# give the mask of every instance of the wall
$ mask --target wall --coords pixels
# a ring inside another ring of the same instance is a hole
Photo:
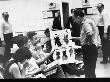
[[[82,6],[82,0],[69,0],[71,9],[77,8],[81,8]]]
[[[65,2],[69,2],[69,6],[70,10],[74,8],[78,8],[82,7],[82,0],[81,0],[4,0],[0,1],[0,20],[2,20],[1,13],[4,11],[8,11],[10,15],[10,20],[12,24],[13,28],[13,29],[15,32],[33,30],[39,30],[44,29],[48,27],[51,27],[53,19],[49,19],[45,20],[43,19],[43,15],[42,11],[47,10],[48,10],[49,6],[48,7],[49,2],[54,2],[59,3],[60,7],[59,7],[61,10],[61,3],[62,1]],[[97,3],[102,2],[105,4],[105,8],[109,10],[110,12],[109,1],[110,0],[90,0],[90,2],[91,6],[95,6]],[[70,15],[72,14],[69,11]]]
[[[52,25],[52,23],[53,19],[49,19],[45,20],[43,19],[43,15],[42,11],[47,10],[48,10],[49,6],[48,7],[49,2],[54,2],[59,3],[60,7],[59,7],[61,10],[61,2],[64,1],[62,2],[67,2],[72,3],[69,6],[71,10],[71,6],[73,5],[75,7],[79,7],[80,5],[80,0],[74,1],[76,0],[5,0],[3,1],[4,0],[0,1],[0,19],[2,19],[1,14],[4,11],[8,11],[10,15],[9,21],[10,20],[11,22],[13,27],[13,31],[16,32],[22,32],[30,30],[39,30],[44,29],[48,27],[51,27]],[[75,5],[74,3],[75,1]]]
[[[43,18],[42,11],[47,9],[46,6],[46,0],[6,0],[4,1],[0,1],[0,19],[2,19],[1,14],[3,11],[8,11],[10,15],[9,21],[10,20],[11,22],[13,27],[13,31],[15,32],[19,32],[20,30],[20,32],[25,31],[32,30],[45,29],[44,20],[41,18]]]

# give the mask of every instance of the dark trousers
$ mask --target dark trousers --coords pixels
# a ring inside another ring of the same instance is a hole
[[[13,33],[7,33],[9,34],[4,34],[4,40],[6,44],[5,48],[4,61],[4,62],[8,61],[11,57],[10,53],[11,51],[12,46],[13,48],[13,43],[12,39],[13,37]]]
[[[86,45],[82,46],[83,60],[84,64],[85,78],[96,78],[95,71],[97,58],[98,54],[98,50],[96,46],[94,44],[92,45]]]
[[[102,48],[103,52],[103,61],[108,62],[108,58],[110,58],[110,49],[109,51],[110,47],[110,39],[109,41],[110,35],[110,24],[107,29],[107,39],[103,39],[103,44]]]
[[[108,39],[104,39],[103,42],[104,42],[102,46],[103,56],[103,60],[104,62],[108,62],[108,58],[110,58],[110,41]]]
[[[110,57],[109,52],[110,54],[110,49],[109,51],[110,47],[110,43],[109,39],[110,35],[110,26],[109,24],[107,31],[107,39],[106,39],[102,36],[104,36],[104,26],[98,26],[100,38],[101,38],[102,49],[103,55],[103,60],[104,62],[108,62],[108,58]]]
[[[102,44],[103,42],[104,36],[103,38],[104,34],[104,26],[98,26],[99,33],[101,41]]]

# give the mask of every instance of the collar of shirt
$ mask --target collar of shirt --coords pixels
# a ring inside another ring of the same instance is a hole
[[[82,28],[82,27],[86,20],[87,16],[85,16],[82,21],[80,28],[80,32]]]
[[[87,16],[86,15],[83,19],[82,24],[84,24],[86,20]]]

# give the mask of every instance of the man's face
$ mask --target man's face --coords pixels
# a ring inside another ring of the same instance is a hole
[[[102,8],[102,4],[98,4],[97,8],[100,13],[101,13],[104,8],[103,6]]]
[[[4,15],[3,18],[7,21],[9,17],[8,15]]]
[[[41,44],[38,43],[35,47],[37,50],[41,50],[42,48]]]
[[[26,45],[26,47],[30,49],[30,45],[29,40]]]
[[[75,16],[75,21],[77,24],[81,24],[82,20],[82,18],[78,16],[76,18]]]
[[[59,17],[60,15],[60,11],[58,11],[55,13],[55,17]]]
[[[74,11],[72,14],[72,17],[74,17]]]

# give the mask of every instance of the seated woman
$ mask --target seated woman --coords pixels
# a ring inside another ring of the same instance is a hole
[[[34,71],[30,72],[29,73],[30,70],[29,69],[34,66],[32,66],[33,64],[31,63],[35,63],[33,62],[35,61],[31,62],[32,60],[32,56],[30,50],[26,47],[21,47],[23,48],[19,48],[14,55],[12,59],[10,59],[9,63],[8,61],[4,68],[5,69],[4,76],[5,79],[9,79],[24,78],[33,78],[32,75],[34,75],[36,72],[41,71],[45,69],[45,67],[43,66],[37,70],[36,71],[34,67]],[[41,74],[40,77],[42,77]],[[44,75],[43,76],[44,78]]]
[[[36,36],[36,33],[34,32],[28,32],[28,34],[27,35],[30,41],[31,46],[30,47],[30,51],[32,52],[32,56],[36,59],[36,63],[39,65],[43,64],[45,61],[51,57],[54,51],[54,50],[49,53],[45,53],[42,49],[42,47],[40,43],[40,38],[39,40]]]
[[[21,78],[25,78],[26,67],[27,69],[29,62],[28,64],[29,58],[30,60],[32,56],[31,53],[27,47],[23,47],[19,49],[18,49],[15,54],[14,53],[13,59],[12,59],[8,62],[6,64],[4,68],[5,69],[4,76],[5,79],[12,79]]]
[[[38,42],[38,39],[37,41],[35,36],[32,38],[30,44],[28,38],[25,36],[18,36],[20,37],[16,40],[18,40],[17,43],[18,47],[20,48],[24,47],[28,47],[30,50],[32,54],[31,53],[32,57],[30,61],[30,63],[32,66],[30,70],[30,74],[28,70],[28,75],[31,74],[32,75],[39,72],[43,70],[44,66],[45,68],[46,66],[44,63],[47,59],[51,57],[54,51],[53,51],[49,53],[45,53],[42,51],[42,47],[41,46]],[[32,46],[35,45],[37,46]],[[39,65],[39,69],[38,67]],[[32,68],[33,66],[33,70]]]
[[[27,70],[26,75],[27,73],[27,77],[29,75],[33,75],[43,70],[46,66],[44,65],[40,67],[37,65],[37,62],[35,58],[33,56],[31,51],[32,58],[31,56],[31,58],[28,63],[29,63],[30,66],[29,67]],[[26,48],[30,49],[30,45],[27,37],[25,36],[19,36],[17,40],[17,44],[19,48],[28,47]]]

